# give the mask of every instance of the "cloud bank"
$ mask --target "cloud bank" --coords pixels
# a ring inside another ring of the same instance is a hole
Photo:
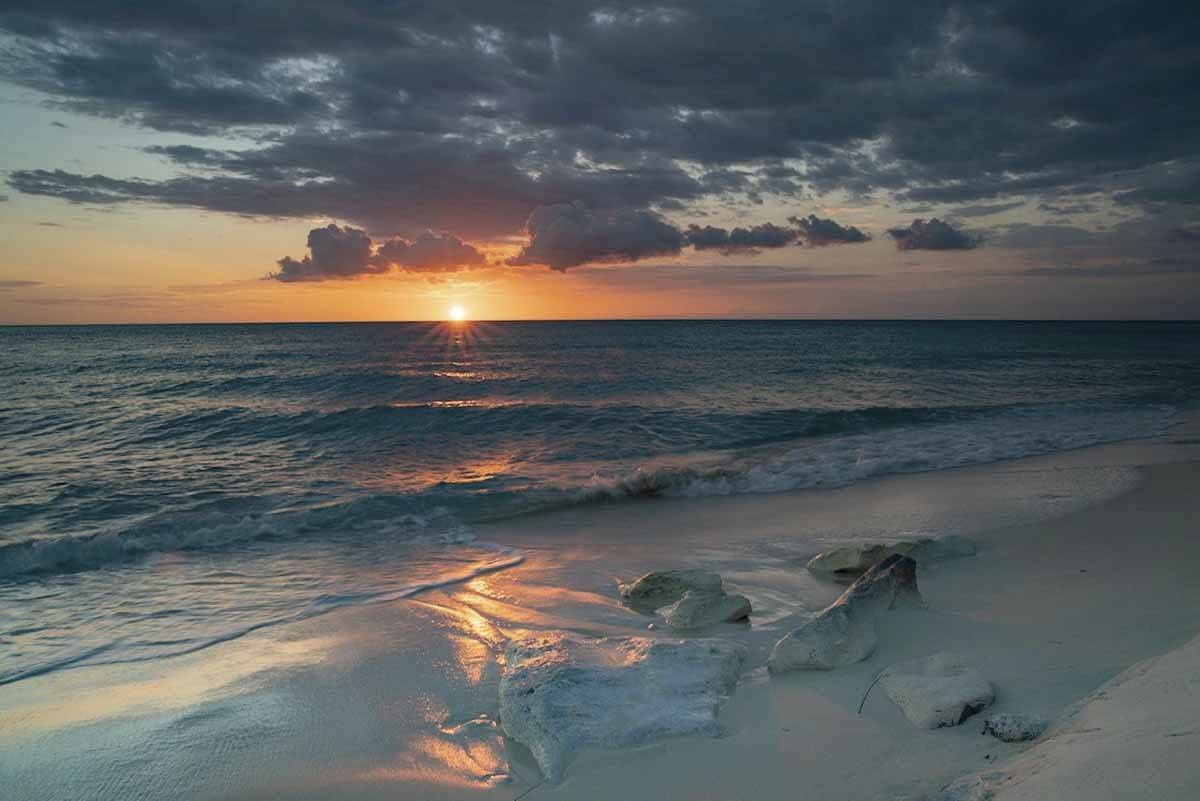
[[[460,0],[454,4],[300,0],[287,8],[257,0],[212,0],[200,14],[192,3],[47,0],[0,10],[0,65],[6,81],[34,91],[62,108],[177,136],[224,137],[225,150],[166,142],[154,152],[175,170],[167,179],[71,171],[62,163],[29,163],[9,173],[12,191],[90,204],[153,203],[246,215],[344,220],[373,235],[445,230],[469,242],[519,234],[537,209],[581,205],[621,230],[652,209],[683,211],[703,203],[748,206],[831,194],[906,204],[952,204],[988,214],[1023,199],[1105,198],[1148,215],[1200,207],[1200,83],[1186,77],[1200,73],[1200,14],[1183,2],[1117,0],[1100,4],[1015,0],[843,0],[757,0],[636,6],[587,0]],[[778,240],[751,227],[696,235],[695,246],[720,250],[773,247]],[[570,266],[574,232],[551,254],[547,238],[528,257]],[[947,247],[951,237],[908,232],[908,247]],[[672,238],[643,220],[642,236],[669,253]],[[813,228],[804,241],[810,245],[857,241]],[[646,243],[633,234],[627,252],[639,258]],[[313,257],[294,274],[324,274]],[[607,259],[606,249],[578,242],[583,250]]]

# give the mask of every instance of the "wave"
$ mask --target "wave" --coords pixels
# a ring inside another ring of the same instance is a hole
[[[1121,409],[1049,413],[1035,409],[1012,409],[987,419],[953,422],[817,440],[759,460],[705,468],[665,466],[614,477],[596,477],[591,485],[577,492],[574,503],[652,497],[694,497],[777,492],[845,486],[861,480],[893,474],[933,471],[1027,457],[1156,435],[1165,431],[1176,411],[1170,407],[1154,407],[1138,410]]]
[[[117,564],[160,552],[223,549],[265,540],[286,540],[311,536],[468,543],[473,536],[464,521],[485,521],[582,504],[652,497],[687,497],[761,493],[836,487],[884,475],[938,470],[1023,457],[1157,434],[1164,430],[1175,410],[1171,407],[1027,407],[1000,409],[966,406],[939,408],[872,408],[853,411],[782,410],[752,414],[764,433],[723,442],[702,465],[667,462],[626,472],[599,473],[568,480],[497,478],[483,491],[442,482],[408,494],[375,494],[320,504],[299,504],[285,496],[224,499],[187,510],[150,515],[122,530],[25,540],[0,546],[0,579],[86,570]],[[467,406],[465,412],[484,414],[474,424],[484,431],[497,421],[488,415],[513,413],[514,407],[478,410]],[[393,406],[339,414],[391,414]],[[558,465],[567,472],[575,467],[569,460]]]
[[[371,495],[347,501],[302,507],[271,508],[276,499],[258,498],[212,503],[193,510],[156,514],[126,530],[34,539],[0,545],[0,579],[52,573],[74,572],[109,566],[161,552],[214,550],[265,540],[289,540],[312,534],[347,537],[368,533],[374,539],[392,538],[403,542],[445,544],[473,542],[474,534],[445,508],[435,508],[426,513],[413,511],[414,499],[404,496]]]
[[[429,590],[465,582],[477,577],[516,566],[524,561],[524,555],[516,549],[487,543],[474,543],[473,547],[490,554],[461,568],[445,570],[434,578],[388,587],[381,587],[314,598],[295,611],[285,614],[261,618],[245,625],[234,627],[209,636],[176,639],[155,642],[126,644],[119,641],[107,641],[61,657],[22,667],[7,673],[0,673],[0,686],[56,671],[87,665],[107,665],[143,662],[188,654],[239,638],[263,629],[304,620],[348,606],[385,603],[410,597]]]

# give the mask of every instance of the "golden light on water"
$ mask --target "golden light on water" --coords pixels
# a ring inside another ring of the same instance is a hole
[[[448,312],[448,318],[453,321],[458,322],[464,321],[466,319],[467,315],[466,309],[462,306],[458,304],[451,306]]]

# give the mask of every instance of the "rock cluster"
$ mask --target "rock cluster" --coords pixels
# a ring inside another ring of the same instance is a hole
[[[752,612],[750,601],[743,595],[725,593],[720,575],[709,571],[699,570],[672,570],[647,573],[634,581],[620,584],[619,588],[622,600],[629,607],[644,614],[652,614],[661,609],[665,620],[672,628],[679,630],[694,630],[708,627],[721,623],[745,619]]]

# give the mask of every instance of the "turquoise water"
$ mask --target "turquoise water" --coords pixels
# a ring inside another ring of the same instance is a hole
[[[1200,388],[1200,324],[795,322],[771,321],[171,326],[0,328],[0,683],[80,664],[161,658],[348,604],[387,600],[514,562],[520,555],[473,540],[473,523],[570,504],[638,502],[643,497],[769,492],[837,486],[892,473],[945,469],[1162,432],[1177,411],[1192,406]]]

